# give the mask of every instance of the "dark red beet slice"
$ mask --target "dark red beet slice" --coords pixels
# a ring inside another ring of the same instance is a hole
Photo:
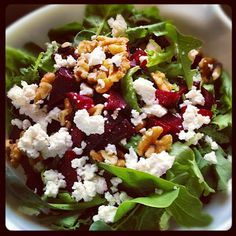
[[[160,126],[163,128],[163,132],[162,135],[169,133],[174,135],[178,133],[179,133],[182,128],[182,118],[179,117],[171,113],[169,113],[164,116],[160,118],[156,117],[152,117],[148,119],[147,123],[147,127],[149,128],[155,126]]]
[[[124,109],[125,108],[127,104],[126,103],[122,97],[119,93],[113,90],[112,89],[109,93],[110,96],[108,97],[107,104],[105,107],[105,109],[114,111],[115,110],[118,108]]]
[[[50,110],[57,105],[61,103],[63,103],[63,99],[65,98],[65,94],[69,92],[79,90],[79,87],[73,76],[71,71],[66,68],[61,67],[56,73],[56,78],[54,82],[53,83],[52,89],[48,103],[48,110]]]
[[[81,143],[85,136],[85,134],[80,130],[76,127],[73,127],[71,130],[70,134],[71,134],[73,145],[75,147],[79,147]]]
[[[212,93],[211,93],[203,87],[201,87],[201,92],[203,96],[205,99],[205,103],[203,107],[207,109],[211,109],[212,107],[216,102],[216,101]]]
[[[143,50],[140,48],[139,48],[131,55],[130,59],[131,63],[131,66],[140,65],[140,67],[144,69],[146,68],[147,60],[142,60],[144,61],[140,62],[140,57],[143,56],[147,56],[147,53]]]
[[[165,91],[158,89],[156,91],[156,97],[158,98],[159,102],[159,104],[167,108],[172,108],[176,107],[180,99],[180,94],[177,92],[173,92]]]
[[[210,116],[208,117],[212,118],[213,112],[209,110],[201,108],[202,109],[199,109],[198,113],[204,116]]]
[[[66,95],[69,99],[74,109],[74,110],[83,109],[88,109],[94,106],[94,104],[93,99],[87,96],[81,95],[77,94],[79,93],[72,92],[67,93]]]
[[[71,150],[67,150],[63,158],[59,161],[58,166],[58,171],[64,175],[65,176],[65,180],[67,184],[66,188],[68,191],[72,191],[72,187],[75,181],[76,183],[77,179],[77,173],[75,169],[71,167],[71,161],[77,157],[77,155]]]

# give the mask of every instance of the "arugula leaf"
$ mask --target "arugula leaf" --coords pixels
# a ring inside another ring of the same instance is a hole
[[[188,178],[184,177],[184,179],[182,178],[181,179],[181,182],[177,182],[184,185],[188,187],[189,191],[193,194],[197,196],[200,196],[203,192],[204,196],[210,195],[208,194],[215,192],[206,182],[200,170],[199,169],[195,159],[194,152],[186,145],[179,142],[175,142],[177,143],[174,143],[170,152],[170,155],[172,155],[176,157],[173,165],[170,171],[172,173],[172,177],[168,179],[168,171],[167,174],[167,179],[171,181],[176,181],[176,176],[180,177],[179,176],[183,177],[183,173],[186,172],[188,173]],[[179,181],[180,179],[177,179]]]
[[[121,83],[121,87],[123,96],[125,100],[130,106],[131,108],[137,110],[139,113],[141,110],[138,104],[137,96],[135,90],[133,86],[133,78],[132,78],[135,72],[136,72],[141,68],[138,66],[131,68],[127,73],[123,79],[122,77]]]
[[[153,194],[146,197],[142,197],[136,198],[129,200],[123,202],[118,208],[115,216],[114,221],[115,222],[119,220],[127,214],[130,210],[134,208],[137,203],[143,205],[150,207],[157,208],[165,208],[171,205],[176,198],[177,198],[179,193],[179,189],[178,189],[167,192],[166,192],[160,195],[158,194]]]
[[[221,130],[228,127],[232,127],[232,114],[233,113],[229,112],[225,114],[220,114],[213,118],[214,119],[210,122],[213,124],[216,124],[218,126],[218,130]]]
[[[171,216],[167,211],[164,211],[160,218],[159,224],[160,228],[160,230],[167,230],[169,227],[169,223]]]
[[[137,136],[132,136],[128,142],[126,142],[128,143],[123,146],[127,149],[129,149],[131,147],[133,147],[136,152],[137,150],[137,148],[138,144],[142,137],[141,135],[135,135]]]
[[[187,36],[177,32],[177,42],[178,54],[178,58],[182,65],[184,78],[188,87],[188,89],[191,89],[193,82],[193,78],[194,74],[195,74],[193,70],[191,70],[191,66],[192,62],[191,61],[188,57],[188,53],[193,49],[199,49],[197,48],[201,47],[202,43],[201,41],[191,36]]]
[[[202,212],[202,204],[200,200],[199,199],[188,192],[187,189],[182,187],[179,192],[178,198],[170,206],[166,208],[168,214],[172,215],[176,222],[180,225],[186,226],[187,227],[202,226],[206,226],[210,224],[212,220],[212,218],[208,215]]]
[[[73,40],[76,34],[83,29],[82,24],[79,22],[71,22],[71,23],[49,30],[48,35],[50,41],[55,41],[59,43],[63,43],[68,41],[69,42],[73,42]]]
[[[99,220],[100,221],[93,222],[90,227],[89,230],[90,231],[113,231],[114,229],[109,225],[104,222]]]
[[[74,38],[74,42],[73,40],[74,45],[78,45],[82,40],[91,40],[91,38],[94,34],[95,36],[95,32],[87,30],[83,30],[79,32],[79,34],[78,32]]]

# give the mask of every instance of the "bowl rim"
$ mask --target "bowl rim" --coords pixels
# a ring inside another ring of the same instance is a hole
[[[37,9],[35,9],[31,12],[28,13],[6,27],[5,33],[6,45],[7,43],[7,39],[8,35],[15,31],[19,25],[26,23],[34,14],[35,17],[38,16],[46,11],[50,11],[51,9],[56,7],[60,7],[63,5],[70,5],[68,4],[49,4],[45,5],[41,4],[43,5]],[[232,29],[232,20],[223,10],[220,4],[210,4],[208,5],[212,5],[213,9],[218,17],[224,25],[225,26],[231,31]],[[11,208],[10,207],[9,203],[6,198],[5,205],[5,225],[8,230],[22,230],[16,226],[18,225],[13,223],[11,219],[6,215],[7,208]],[[232,218],[230,218],[222,224],[220,228],[217,228],[213,230],[229,230],[232,226]],[[71,4],[74,5],[81,5],[85,6],[89,4]],[[155,5],[166,5],[164,4],[152,4]],[[133,4],[136,5],[140,5],[138,4]],[[189,4],[184,4],[187,5],[191,5]],[[46,229],[49,230],[51,229]]]

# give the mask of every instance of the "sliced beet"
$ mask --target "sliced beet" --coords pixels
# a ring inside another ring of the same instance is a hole
[[[212,93],[207,90],[203,87],[201,87],[201,92],[205,100],[204,106],[203,107],[207,109],[211,109],[212,107],[216,102],[216,101]]]
[[[61,127],[60,122],[55,120],[54,121],[53,119],[51,123],[48,123],[47,129],[47,133],[49,136],[54,133],[58,131],[59,131],[59,130]]]
[[[156,91],[156,97],[158,98],[159,104],[167,108],[175,108],[177,105],[180,99],[180,94],[177,92],[173,92],[165,91],[158,89]]]
[[[208,117],[212,118],[213,112],[209,110],[201,108],[200,108],[198,112],[200,114],[204,116],[210,116]]]
[[[75,169],[71,167],[71,161],[77,157],[77,155],[71,150],[67,150],[63,158],[59,161],[58,166],[58,171],[64,175],[65,176],[65,180],[67,184],[66,188],[68,191],[72,191],[72,187],[75,181],[76,183],[77,179],[77,173]]]
[[[106,104],[105,109],[114,111],[115,110],[118,108],[123,109],[125,108],[127,104],[126,103],[122,97],[119,93],[113,90],[112,89],[109,93],[110,96],[108,97],[107,102],[107,106]]]
[[[154,126],[160,126],[163,128],[163,132],[162,135],[169,133],[175,135],[180,132],[180,131],[182,128],[182,118],[175,115],[171,113],[167,113],[166,115],[160,118],[156,117],[152,117],[147,120],[147,127],[150,128]]]
[[[75,147],[79,147],[81,143],[85,136],[85,134],[80,130],[76,127],[72,127],[74,128],[71,128],[70,134],[72,138],[73,146]]]
[[[84,95],[79,95],[78,93],[72,92],[67,93],[66,95],[69,99],[74,109],[74,110],[83,109],[89,109],[94,106],[94,104],[93,99],[89,97]]]
[[[141,48],[137,48],[139,49],[135,49],[137,50],[130,56],[131,66],[140,65],[140,67],[144,69],[146,68],[147,60],[142,60],[144,61],[140,62],[140,57],[143,56],[147,56],[147,53],[143,50]]]

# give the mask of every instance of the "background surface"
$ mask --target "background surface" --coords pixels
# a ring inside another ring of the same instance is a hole
[[[43,6],[45,5],[39,4],[15,4],[13,5],[9,5],[6,9],[6,27],[21,17],[34,10]],[[232,17],[232,10],[230,6],[228,5],[223,4],[221,6],[226,13],[231,19]]]

